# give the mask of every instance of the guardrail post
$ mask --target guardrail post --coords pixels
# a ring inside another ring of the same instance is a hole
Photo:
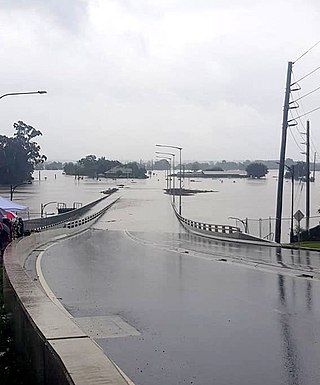
[[[269,215],[269,235],[268,240],[270,238],[271,240],[272,234],[271,236],[272,232],[272,229],[271,218]]]
[[[262,220],[263,219],[259,218],[259,237],[262,238]]]

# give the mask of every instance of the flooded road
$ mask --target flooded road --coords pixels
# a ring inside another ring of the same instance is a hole
[[[318,277],[320,266],[319,254],[314,252],[285,250],[251,245],[239,245],[205,239],[186,233],[173,215],[169,198],[156,188],[143,189],[137,186],[123,191],[121,200],[97,222],[90,231],[52,246],[43,256],[41,266],[49,286],[74,318],[76,323],[92,336],[107,354],[137,385],[188,384],[202,384],[236,385],[259,384],[314,385],[320,383],[320,287]]]
[[[274,224],[277,177],[277,171],[271,170],[266,179],[260,180],[234,179],[195,179],[194,182],[186,178],[183,182],[184,187],[192,189],[212,190],[215,192],[198,194],[182,198],[182,214],[189,219],[216,224],[237,225],[243,230],[244,226],[240,220],[247,218],[249,231],[252,235],[272,238],[274,233]],[[119,194],[134,201],[134,208],[140,199],[140,208],[144,207],[154,212],[154,217],[158,216],[158,225],[155,220],[152,225],[158,228],[162,228],[168,224],[167,217],[172,215],[170,209],[169,199],[167,199],[168,205],[152,205],[151,201],[158,199],[157,194],[163,191],[166,185],[163,171],[157,171],[150,179],[142,180],[120,179],[116,180],[104,179],[99,180],[91,179],[76,180],[71,176],[63,175],[61,171],[44,170],[35,172],[33,184],[18,186],[14,193],[14,201],[28,207],[30,217],[40,217],[40,205],[52,202],[45,207],[44,213],[49,216],[56,213],[57,203],[63,203],[71,208],[76,201],[85,204],[102,197],[101,191],[115,187],[119,187]],[[289,239],[291,195],[291,183],[287,179],[284,185],[284,199],[282,233],[282,241],[286,243]],[[315,182],[311,184],[311,216],[310,223],[311,227],[318,224],[320,219],[318,211],[320,207],[320,196],[318,192],[320,188],[320,179],[317,174]],[[305,213],[305,183],[295,183],[295,195],[294,210],[300,210]],[[136,208],[133,230],[143,229],[143,223],[144,219],[138,220],[141,210]],[[7,198],[11,195],[8,187],[0,186],[0,195]],[[124,213],[127,223],[129,220],[128,215]],[[301,226],[305,227],[305,221],[302,219]],[[164,199],[169,197],[164,195]]]

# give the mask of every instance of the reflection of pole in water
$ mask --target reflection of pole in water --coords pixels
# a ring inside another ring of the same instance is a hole
[[[312,283],[309,278],[308,280],[307,278],[306,283],[306,306],[308,311],[312,311]]]
[[[286,305],[285,290],[284,284],[285,280],[284,276],[281,274],[278,275],[278,280],[279,296],[280,302],[282,306],[284,306]]]
[[[289,316],[286,308],[287,306],[287,302],[285,286],[285,278],[282,274],[278,274],[278,287],[280,304],[283,309],[280,314],[280,319],[281,333],[283,341],[284,355],[283,359],[284,361],[284,368],[285,368],[288,380],[288,385],[299,385],[300,383],[298,374],[301,369],[296,366],[299,361],[297,348],[292,335],[290,321],[290,316]]]
[[[295,264],[294,255],[294,250],[292,249],[290,249],[291,263],[293,266]]]
[[[282,258],[281,247],[276,247],[276,253],[277,263],[282,264]]]
[[[311,267],[310,255],[310,251],[308,250],[306,250],[306,265],[311,269],[309,270],[313,270],[312,265]]]

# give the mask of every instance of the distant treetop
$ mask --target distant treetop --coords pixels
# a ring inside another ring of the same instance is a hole
[[[256,162],[252,162],[254,163],[250,163],[246,168],[247,175],[252,178],[256,178],[259,179],[263,177],[268,173],[268,169],[267,166],[262,163]]]

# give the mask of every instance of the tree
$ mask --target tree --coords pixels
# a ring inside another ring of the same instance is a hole
[[[211,167],[205,170],[206,171],[224,171],[222,167],[216,166],[212,166],[214,167]]]
[[[36,165],[42,163],[47,159],[45,155],[40,155],[40,146],[33,139],[38,136],[42,135],[42,133],[31,126],[21,121],[18,122],[13,124],[15,130],[14,137],[0,136],[0,184],[12,184],[21,183],[32,179],[32,174]]]
[[[97,165],[96,163],[97,168],[96,169],[97,175],[100,175],[116,166],[120,166],[122,164],[118,161],[110,160],[105,159],[105,157],[102,157],[97,160]]]
[[[268,172],[268,168],[263,163],[253,162],[255,163],[250,163],[246,168],[247,175],[252,178],[256,178],[260,179],[260,178],[265,176]]]
[[[63,172],[64,170],[65,174],[70,175],[76,175],[77,168],[75,163],[71,162],[66,162],[68,163],[64,163],[63,168]]]
[[[54,162],[50,162],[46,163],[45,161],[44,168],[47,170],[61,170],[63,169],[63,165],[62,162],[56,161],[52,161]]]
[[[294,179],[297,180],[301,179],[304,180],[306,179],[308,173],[307,169],[307,165],[306,162],[300,161],[299,161],[295,164],[291,164],[291,167],[294,166]],[[287,171],[285,174],[285,178],[288,179],[290,178],[291,180],[291,171]]]
[[[155,161],[154,166],[153,164],[153,169],[156,170],[166,170],[170,169],[170,164],[167,159],[162,159],[158,161]]]
[[[125,167],[130,169],[132,170],[131,177],[134,178],[140,179],[144,179],[148,178],[146,174],[147,172],[144,166],[140,165],[136,162],[130,162],[125,165]]]
[[[88,155],[84,158],[81,158],[78,163],[80,168],[79,172],[81,175],[85,175],[89,177],[93,178],[97,176],[97,159],[95,155]]]

